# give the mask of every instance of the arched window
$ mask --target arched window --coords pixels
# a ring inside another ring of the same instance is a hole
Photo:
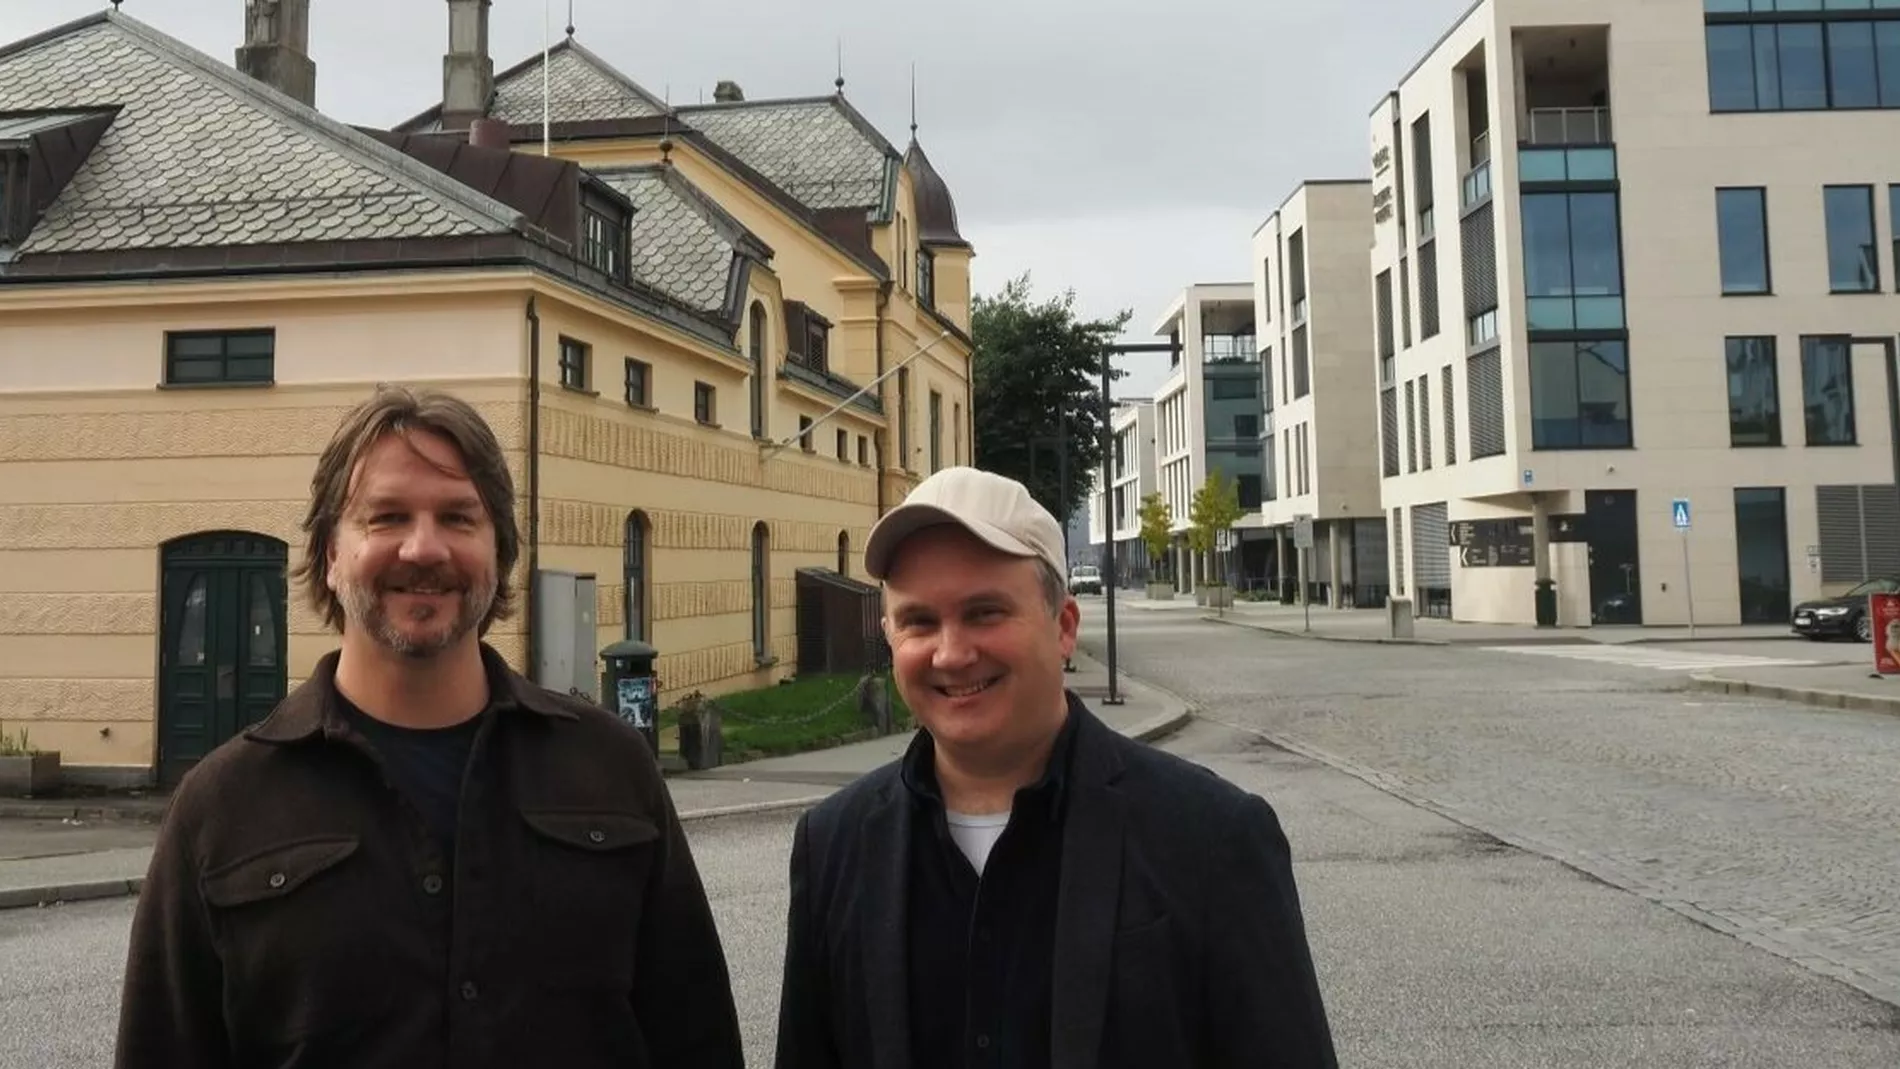
[[[644,512],[636,510],[628,514],[625,525],[623,566],[625,638],[651,642],[648,591],[648,547],[650,524]]]
[[[768,375],[768,363],[766,353],[766,317],[763,302],[753,301],[750,311],[750,338],[749,355],[753,365],[751,403],[751,432],[755,438],[764,438],[766,434],[766,383]]]
[[[837,542],[837,571],[839,575],[844,576],[849,575],[850,543],[848,531],[840,531]]]
[[[770,617],[769,588],[769,530],[762,521],[753,527],[751,553],[752,612],[752,636],[756,663],[763,664],[769,654],[769,621]]]

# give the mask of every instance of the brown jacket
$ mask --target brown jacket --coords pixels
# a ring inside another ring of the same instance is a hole
[[[484,646],[493,695],[463,785],[455,862],[447,864],[415,811],[388,786],[373,752],[336,709],[334,653],[269,717],[209,756],[182,781],[162,829],[134,919],[118,1040],[118,1069],[209,1069],[286,1066],[417,1067],[743,1067],[743,1055],[727,966],[699,875],[654,758],[641,736],[603,710],[527,682]]]

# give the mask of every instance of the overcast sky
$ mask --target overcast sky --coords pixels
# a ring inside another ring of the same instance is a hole
[[[963,233],[977,248],[975,287],[987,293],[1027,270],[1042,295],[1073,288],[1085,316],[1132,310],[1131,340],[1143,340],[1172,297],[1188,283],[1249,279],[1250,234],[1302,179],[1367,176],[1368,114],[1470,0],[966,0],[928,5],[866,0],[575,0],[577,39],[655,93],[683,103],[708,98],[719,79],[737,80],[750,98],[830,93],[842,40],[846,94],[901,150],[908,138],[912,63],[916,68],[920,139],[956,196]],[[440,101],[447,0],[313,0],[311,43],[319,109],[345,122],[388,126]],[[242,39],[244,0],[125,0],[122,10],[228,63]],[[558,41],[567,18],[567,0],[493,0],[490,42],[498,72],[542,47],[545,5]],[[104,8],[106,0],[0,0],[0,42],[9,42]],[[1131,361],[1132,376],[1116,389],[1140,394],[1157,386],[1166,358]]]

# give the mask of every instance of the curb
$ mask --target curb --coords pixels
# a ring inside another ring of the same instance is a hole
[[[1237,618],[1203,614],[1199,619],[1292,638],[1344,643],[1449,647],[1481,646],[1488,647],[1533,647],[1537,646],[1591,644],[1607,647],[1712,642],[1756,642],[1800,639],[1799,635],[1747,636],[1700,636],[1692,637],[1642,636],[1608,640],[1590,636],[1589,629],[1578,628],[1547,635],[1489,639],[1470,638],[1448,639],[1417,638],[1405,639],[1387,637],[1334,635],[1246,622]]]
[[[112,879],[51,886],[0,889],[0,909],[31,908],[59,904],[131,896],[136,895],[144,882],[143,875],[127,879]]]
[[[1782,701],[1822,708],[1900,716],[1900,696],[1878,696],[1728,679],[1706,673],[1699,673],[1691,676],[1693,689],[1734,696],[1745,696]]]
[[[1446,647],[1455,644],[1446,640],[1432,639],[1410,639],[1335,635],[1248,623],[1238,619],[1204,613],[1199,619],[1291,638],[1342,643]]]
[[[156,824],[162,822],[166,807],[138,806],[91,805],[80,804],[56,807],[29,803],[0,801],[0,819],[37,820],[61,820],[68,819],[99,822],[111,821],[115,822]]]
[[[757,815],[803,809],[815,805],[830,796],[828,792],[790,799],[681,811],[678,815],[682,823],[726,817]]]

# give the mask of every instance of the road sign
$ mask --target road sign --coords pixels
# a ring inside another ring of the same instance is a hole
[[[1221,552],[1228,552],[1233,548],[1234,532],[1230,529],[1223,529],[1216,532],[1216,549]]]
[[[1683,498],[1678,498],[1673,500],[1672,509],[1673,522],[1676,530],[1687,531],[1691,526],[1691,505],[1689,499]]]
[[[1313,517],[1308,514],[1302,514],[1295,517],[1294,529],[1296,549],[1309,550],[1313,548]]]

